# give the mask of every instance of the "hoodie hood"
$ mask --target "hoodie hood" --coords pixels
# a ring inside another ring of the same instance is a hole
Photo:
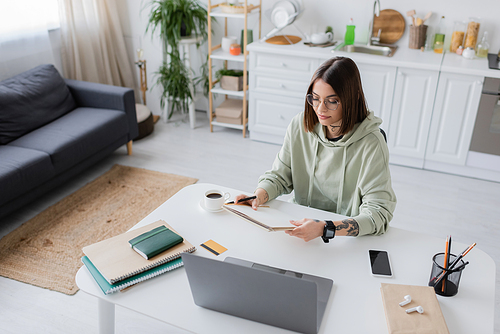
[[[368,116],[360,123],[356,124],[352,130],[343,136],[343,138],[335,142],[329,141],[326,137],[325,128],[318,122],[316,125],[312,134],[317,138],[319,143],[327,147],[340,147],[342,146],[347,147],[363,138],[367,135],[371,133],[380,131],[379,125],[383,122],[380,118],[376,117],[372,111],[370,111]]]
[[[341,154],[341,165],[339,166],[340,176],[337,193],[336,208],[336,212],[342,212],[342,205],[344,193],[344,186],[346,171],[347,150],[349,146],[355,143],[371,133],[380,131],[379,126],[382,122],[382,120],[374,115],[371,110],[369,114],[361,123],[357,123],[351,131],[346,134],[338,141],[331,141],[326,138],[325,127],[318,122],[315,127],[313,135],[317,138],[315,148],[316,153],[314,156],[314,160],[313,164],[314,168],[313,173],[310,174],[309,186],[309,192],[306,204],[311,205],[312,201],[313,187],[316,170],[318,156],[320,156],[320,144],[325,148],[338,148],[335,150]]]

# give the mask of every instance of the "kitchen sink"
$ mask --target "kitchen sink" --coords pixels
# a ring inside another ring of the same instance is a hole
[[[391,46],[385,45],[346,45],[342,44],[337,48],[331,51],[333,52],[337,51],[350,52],[369,54],[389,57],[392,57],[397,49],[397,46],[389,45]]]

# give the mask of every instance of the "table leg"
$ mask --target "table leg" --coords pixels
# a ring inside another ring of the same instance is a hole
[[[115,305],[104,300],[98,297],[98,311],[99,333],[102,334],[115,334]]]

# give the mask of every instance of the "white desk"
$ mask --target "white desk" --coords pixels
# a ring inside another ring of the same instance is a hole
[[[196,255],[222,260],[227,256],[237,257],[269,265],[331,278],[335,281],[320,333],[388,333],[379,287],[381,282],[415,285],[427,285],[430,273],[432,255],[443,251],[446,236],[440,239],[391,227],[383,236],[339,237],[325,245],[320,238],[308,243],[280,232],[267,232],[227,212],[208,213],[198,205],[206,190],[221,189],[237,195],[240,191],[210,184],[196,184],[184,188],[135,226],[139,227],[160,219],[165,220],[184,237],[197,247]],[[128,291],[105,296],[86,269],[82,266],[75,277],[80,290],[99,298],[99,319],[101,332],[114,332],[114,305],[119,305],[175,326],[198,333],[285,333],[289,331],[223,314],[196,306],[193,301],[184,267],[141,283]],[[450,333],[493,333],[495,284],[495,262],[476,246],[465,258],[471,262],[464,271],[461,280],[458,294],[450,298],[438,296]],[[335,219],[338,215],[277,200],[269,203],[272,209],[280,209],[280,218],[302,218]],[[394,278],[377,278],[370,275],[369,268],[368,249],[385,249],[390,253],[394,274]],[[217,257],[198,245],[211,239],[229,249]],[[453,246],[453,253],[459,253],[469,245],[455,242]],[[285,220],[280,225],[289,223]]]

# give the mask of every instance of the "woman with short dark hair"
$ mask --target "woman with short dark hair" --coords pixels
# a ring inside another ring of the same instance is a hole
[[[274,162],[271,170],[261,176],[255,194],[256,198],[249,202],[255,210],[260,205],[283,194],[294,192],[293,202],[303,205],[344,215],[351,218],[337,221],[311,219],[307,218],[289,222],[297,227],[285,233],[308,241],[321,236],[326,243],[335,236],[357,236],[369,234],[376,235],[384,233],[387,229],[396,205],[396,197],[392,188],[388,163],[389,155],[387,145],[379,127],[383,121],[367,109],[358,68],[352,59],[343,57],[335,57],[323,63],[314,74],[306,94],[305,110],[293,118],[287,130],[283,145]],[[247,195],[239,195],[234,198],[236,202]]]

